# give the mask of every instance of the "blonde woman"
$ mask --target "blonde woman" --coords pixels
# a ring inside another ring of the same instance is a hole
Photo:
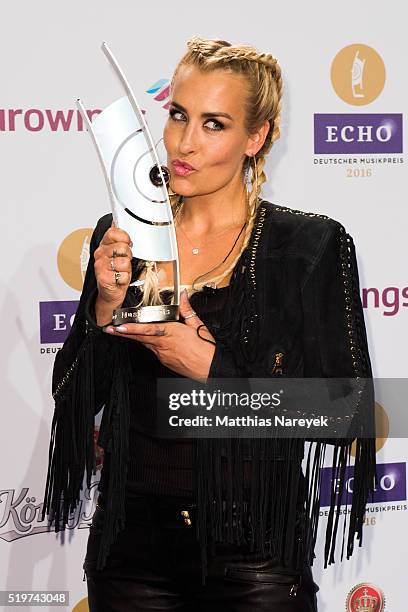
[[[319,514],[319,473],[326,441],[316,440],[310,447],[305,475],[302,470],[305,440],[231,439],[166,440],[155,437],[157,378],[182,377],[203,381],[226,377],[371,377],[353,241],[341,224],[327,217],[272,204],[261,198],[266,155],[280,135],[282,78],[278,60],[247,45],[193,37],[172,76],[169,115],[164,129],[181,269],[182,296],[180,322],[111,326],[112,310],[123,305],[171,300],[171,265],[133,260],[129,235],[113,226],[110,214],[99,220],[91,241],[91,257],[74,326],[55,363],[53,385],[55,405],[44,512],[52,515],[59,530],[78,501],[84,473],[89,483],[94,463],[93,415],[105,406],[98,444],[105,450],[97,508],[92,522],[84,567],[91,611],[155,610],[316,612],[316,586],[311,573]],[[355,435],[354,495],[343,543],[347,558],[352,552],[356,535],[361,544],[364,507],[372,488],[375,463],[374,440],[365,436],[364,424],[372,419],[371,403],[355,411],[360,417]],[[326,530],[325,564],[333,562],[340,500],[333,495]],[[332,440],[335,467],[342,487],[353,440]],[[128,287],[136,278],[143,282],[135,289]]]

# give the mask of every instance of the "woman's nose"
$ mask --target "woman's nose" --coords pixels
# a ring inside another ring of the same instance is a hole
[[[191,123],[186,124],[185,128],[182,133],[179,143],[179,149],[182,154],[188,154],[196,151],[198,145],[197,134],[197,130],[195,126]]]

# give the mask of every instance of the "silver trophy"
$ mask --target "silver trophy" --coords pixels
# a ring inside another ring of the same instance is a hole
[[[132,252],[134,257],[150,262],[165,261],[173,261],[173,278],[174,296],[173,303],[169,305],[161,304],[117,309],[113,313],[113,325],[135,322],[175,321],[179,319],[179,263],[176,236],[171,206],[166,186],[170,178],[170,172],[166,167],[161,165],[155,145],[142,111],[123,72],[105,41],[101,47],[125,90],[125,95],[108,106],[91,121],[81,100],[77,99],[77,105],[96,148],[103,170],[110,198],[114,225],[128,233],[133,243]]]

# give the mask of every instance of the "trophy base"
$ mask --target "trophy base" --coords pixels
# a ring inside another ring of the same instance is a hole
[[[146,323],[170,321],[179,321],[179,305],[155,305],[153,306],[131,307],[118,309],[114,310],[112,320],[113,327],[129,323]]]

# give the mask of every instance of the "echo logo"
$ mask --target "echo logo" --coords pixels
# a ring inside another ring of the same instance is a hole
[[[82,228],[74,231],[67,236],[60,245],[57,256],[57,264],[60,275],[69,286],[77,291],[81,291],[83,284],[89,259],[90,240],[93,232],[93,228]]]
[[[402,135],[403,131],[403,121],[402,114],[389,113],[367,114],[314,114],[314,154],[336,154],[403,153]]]
[[[72,326],[75,315],[78,305],[78,300],[73,300],[69,301],[48,301],[39,303],[40,315],[40,344],[54,344],[63,343],[67,337]]]
[[[353,113],[334,114],[316,113],[314,117],[314,154],[318,155],[369,154],[398,154],[403,153],[403,113],[373,113],[369,114]],[[352,44],[341,49],[333,59],[330,75],[332,85],[338,97],[348,104],[354,106],[365,106],[374,101],[381,93],[385,85],[386,73],[384,63],[379,54],[373,48],[363,44]]]
[[[374,492],[373,500],[369,499],[368,503],[390,502],[395,501],[402,501],[407,499],[406,482],[406,462],[399,462],[397,463],[376,464],[376,486]],[[350,503],[353,493],[354,471],[354,466],[348,466],[346,469],[344,490],[339,491],[339,480],[333,476],[333,469],[330,467],[321,468],[321,489],[320,506],[330,506],[332,489],[336,496],[340,496],[340,504]]]
[[[88,598],[86,597],[77,602],[74,607],[73,606],[72,612],[89,612],[89,609]]]
[[[371,47],[364,44],[352,44],[345,47],[339,51],[333,60],[331,67],[331,81],[336,94],[345,102],[352,105],[357,106],[367,105],[376,99],[380,94],[384,87],[386,77],[386,73],[384,63],[378,52]]]

